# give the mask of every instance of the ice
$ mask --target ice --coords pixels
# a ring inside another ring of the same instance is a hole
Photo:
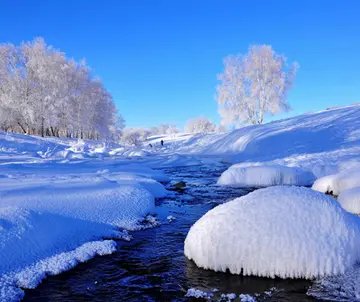
[[[319,300],[336,301],[360,301],[360,268],[359,264],[358,264],[348,270],[343,274],[317,279],[308,290],[307,294]]]
[[[358,248],[360,241],[360,218],[343,210],[337,201],[330,197],[323,194],[304,187],[286,187],[278,186],[258,190],[245,196],[218,206],[207,213],[192,226],[186,238],[184,250],[186,256],[194,261],[199,267],[224,272],[228,270],[234,274],[254,275],[266,277],[297,278],[312,278],[342,273],[360,260],[360,252]]]
[[[351,189],[345,190],[340,193],[338,197],[338,200],[342,207],[347,211],[351,213],[358,214],[360,214],[360,187],[356,187]]]
[[[189,288],[185,296],[186,297],[190,297],[198,299],[203,299],[210,300],[213,295],[214,294],[210,293],[194,288]]]
[[[244,167],[237,165],[233,165],[222,174],[217,183],[219,185],[223,185],[243,187],[263,187],[281,185],[289,185],[308,186],[312,184],[316,177],[311,172],[305,171],[299,168],[279,166],[268,166],[264,165],[260,166],[252,166]]]
[[[256,302],[256,299],[253,297],[247,294],[240,294],[239,297],[241,302]]]

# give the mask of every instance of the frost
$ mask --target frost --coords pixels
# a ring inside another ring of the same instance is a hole
[[[171,215],[167,217],[167,220],[170,222],[177,219],[175,218],[177,217],[175,217]]]
[[[208,293],[198,289],[194,288],[189,288],[185,296],[194,298],[199,299],[199,298],[206,299],[210,300],[213,295],[212,293]]]
[[[253,297],[247,294],[240,294],[239,297],[241,302],[256,302],[256,299]]]

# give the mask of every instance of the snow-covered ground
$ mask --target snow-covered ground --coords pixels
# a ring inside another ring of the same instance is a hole
[[[313,189],[339,194],[339,200],[345,209],[354,212],[358,211],[360,154],[360,105],[353,105],[299,116],[262,125],[248,126],[228,133],[195,135],[182,134],[152,137],[140,147],[127,147],[122,145],[70,139],[33,137],[19,134],[0,133],[0,300],[19,300],[23,294],[20,288],[33,287],[48,274],[56,274],[92,257],[113,252],[116,247],[113,238],[130,238],[124,229],[133,230],[140,227],[140,221],[153,210],[155,198],[169,194],[161,183],[170,180],[160,169],[177,166],[191,166],[203,163],[211,165],[221,161],[233,164],[219,180],[219,184],[226,185],[265,187],[271,185],[311,185],[317,179]],[[325,227],[332,223],[340,231],[323,234],[318,241],[326,246],[333,241],[333,250],[325,249],[330,262],[324,264],[316,253],[315,233],[321,230],[310,228],[309,238],[303,238],[315,244],[307,255],[300,254],[296,263],[310,268],[300,272],[291,266],[275,271],[268,267],[249,266],[249,270],[263,275],[298,276],[306,277],[325,274],[329,272],[342,272],[357,258],[354,247],[358,232],[357,226],[341,209],[324,197],[320,199],[319,207],[329,207],[328,215],[324,217],[317,212],[309,210],[316,206],[307,202],[291,204],[284,200],[284,208],[296,223],[307,230],[308,226],[298,216],[305,212],[308,220],[324,219]],[[297,236],[303,232],[293,227],[284,229],[283,239]],[[264,209],[282,207],[269,197],[269,203],[261,203]],[[213,234],[217,240],[222,240],[221,229]],[[281,228],[274,212],[274,226]],[[307,188],[303,196],[313,197]],[[227,265],[214,268],[223,270]],[[343,234],[347,240],[339,240]],[[224,230],[229,221],[224,221]],[[296,193],[293,200],[299,200]],[[228,265],[236,270],[232,263]]]
[[[156,198],[165,196],[167,192],[161,182],[169,180],[162,171],[152,169],[125,157],[114,158],[109,155],[109,145],[62,139],[45,139],[17,134],[8,134],[0,133],[0,276],[0,301],[20,300],[23,294],[21,288],[34,288],[46,275],[56,274],[69,269],[80,262],[86,261],[98,254],[102,255],[112,253],[116,248],[115,238],[130,239],[127,230],[135,230],[142,227],[141,223],[146,215],[153,212]]]
[[[200,134],[196,135],[184,134],[150,138],[143,148],[152,149],[147,146],[150,142],[158,152],[165,153],[175,153],[191,155],[215,155],[233,163],[237,163],[239,167],[266,165],[297,167],[313,173],[317,178],[323,176],[347,170],[360,166],[360,105],[351,105],[351,106],[335,108],[313,113],[304,114],[290,118],[261,125],[247,126],[234,131],[218,134]],[[161,148],[159,141],[164,139],[164,147]]]

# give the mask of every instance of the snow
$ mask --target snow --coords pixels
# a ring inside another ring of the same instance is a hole
[[[329,175],[318,179],[314,184],[312,188],[317,191],[326,193],[330,193],[337,196],[342,192],[349,189],[360,187],[360,169],[356,167],[355,169],[347,170],[340,173]]]
[[[281,185],[289,185],[308,186],[312,184],[316,177],[311,172],[305,171],[299,168],[292,167],[272,166],[263,165],[261,166],[254,166],[244,167],[237,165],[233,165],[222,174],[217,183],[219,185],[223,185],[243,187],[263,187]]]
[[[194,288],[189,288],[185,296],[186,297],[190,297],[198,299],[210,299],[213,295],[212,293],[208,293],[204,291]]]
[[[199,267],[224,272],[228,269],[233,274],[255,275],[264,277],[299,278],[312,278],[342,273],[360,260],[360,253],[358,247],[360,243],[360,218],[344,211],[336,200],[323,194],[304,187],[286,187],[278,186],[259,190],[224,204],[218,206],[207,213],[192,226],[186,238],[184,250],[186,256],[194,261]]]
[[[307,295],[314,297],[318,300],[337,301],[360,301],[360,268],[359,263],[343,274],[339,275],[326,277],[315,280],[311,286],[308,290]]]
[[[360,187],[356,187],[351,189],[345,190],[340,193],[338,197],[338,200],[342,207],[347,211],[351,213],[358,214],[360,214]]]
[[[0,301],[19,301],[23,295],[22,288],[34,288],[46,275],[58,274],[73,267],[78,263],[86,261],[95,256],[108,254],[115,251],[116,245],[114,241],[105,239],[114,238],[130,240],[132,235],[121,229],[134,230],[159,225],[155,218],[147,214],[154,212],[155,198],[165,197],[168,193],[160,181],[165,182],[170,179],[160,170],[154,170],[144,163],[131,160],[124,156],[110,156],[110,149],[119,149],[118,145],[101,144],[93,142],[50,138],[46,139],[15,134],[0,134],[0,260]]]
[[[0,276],[0,300],[20,299],[22,292],[18,286],[32,287],[46,275],[66,270],[87,257],[77,257],[76,252],[84,246],[84,255],[102,254],[101,245],[108,254],[115,248],[108,238],[132,238],[123,229],[135,230],[159,223],[151,215],[155,199],[169,194],[161,183],[170,179],[160,169],[224,163],[233,164],[219,179],[219,184],[260,187],[277,184],[308,186],[317,178],[314,189],[339,195],[339,203],[328,197],[305,188],[284,188],[274,187],[258,191],[210,211],[193,226],[186,240],[186,252],[201,266],[223,271],[228,268],[237,273],[242,264],[246,273],[268,276],[314,277],[344,272],[359,258],[354,247],[358,244],[358,218],[340,208],[340,203],[348,211],[357,212],[357,189],[360,185],[360,105],[352,105],[298,116],[262,125],[253,125],[225,133],[164,135],[150,138],[141,146],[129,148],[115,143],[59,138],[46,138],[0,132]],[[41,268],[46,259],[58,259],[46,269]],[[205,224],[212,232],[198,228]],[[27,271],[29,278],[20,278]],[[232,259],[241,260],[236,262],[228,262]],[[147,226],[141,223],[145,219]]]
[[[239,297],[241,302],[256,302],[255,298],[254,298],[251,296],[247,294],[240,294]]]
[[[275,121],[266,124],[247,126],[230,132],[209,134],[164,136],[160,138],[151,138],[145,144],[151,143],[156,144],[160,139],[164,139],[164,148],[158,149],[157,154],[177,154],[197,156],[216,156],[227,162],[241,164],[245,166],[275,166],[296,167],[313,173],[317,178],[353,169],[360,166],[360,105],[356,104],[349,106],[330,109],[314,113],[309,113],[282,120]]]

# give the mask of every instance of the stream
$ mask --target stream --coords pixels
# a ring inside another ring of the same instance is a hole
[[[159,226],[136,232],[132,232],[133,238],[130,242],[118,241],[117,251],[111,255],[94,258],[86,263],[79,264],[73,269],[56,276],[50,276],[46,279],[35,289],[25,291],[24,301],[191,301],[195,298],[185,297],[188,288],[195,288],[213,294],[211,301],[227,301],[221,294],[235,293],[239,302],[239,294],[249,294],[258,301],[316,301],[305,294],[312,282],[305,280],[281,279],[274,279],[255,277],[247,277],[215,272],[199,268],[191,261],[185,258],[183,251],[184,241],[190,227],[204,214],[217,205],[248,193],[248,191],[240,189],[219,187],[215,185],[217,178],[228,167],[224,164],[166,168],[165,173],[170,177],[172,182],[185,181],[187,185],[186,189],[171,196],[157,201],[156,206],[157,219],[161,222]],[[176,219],[170,221],[166,218],[171,215]]]

